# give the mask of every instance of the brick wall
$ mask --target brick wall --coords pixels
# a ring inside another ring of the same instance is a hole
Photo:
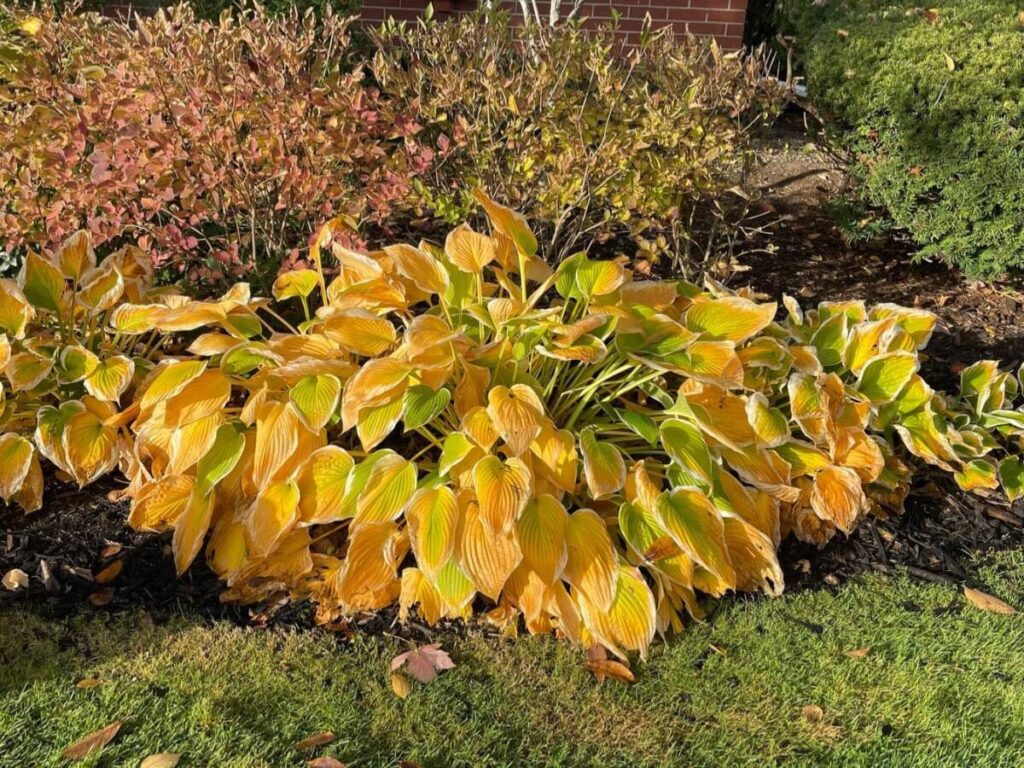
[[[734,49],[741,47],[748,0],[587,0],[582,6],[580,16],[588,18],[590,24],[600,24],[611,19],[614,10],[620,15],[619,27],[626,42],[637,35],[647,14],[651,16],[655,28],[670,26],[678,34],[688,33],[700,36],[714,36],[723,48]],[[363,19],[369,22],[379,22],[391,17],[400,20],[411,20],[421,16],[429,0],[363,0]],[[433,0],[435,16],[442,18],[448,15],[469,12],[477,7],[477,0]],[[519,16],[519,4],[514,0],[503,0],[502,6]],[[548,3],[544,0],[537,0],[538,7],[546,19]],[[562,0],[562,7],[571,7],[573,0]]]

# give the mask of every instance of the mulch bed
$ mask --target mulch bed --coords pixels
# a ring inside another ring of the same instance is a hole
[[[767,162],[751,182],[763,192],[762,211],[774,221],[767,234],[755,235],[738,261],[745,267],[728,281],[735,286],[747,284],[776,301],[786,292],[797,297],[806,308],[826,299],[861,298],[869,302],[895,302],[931,310],[941,317],[939,326],[923,358],[923,374],[935,388],[955,389],[960,367],[991,356],[1014,368],[1024,359],[1024,340],[1018,328],[1022,298],[1011,285],[974,283],[941,265],[912,263],[910,245],[894,237],[861,244],[848,244],[823,209],[823,202],[841,193],[846,182],[839,165],[827,154],[807,145],[807,136],[791,123],[783,123],[761,149]],[[221,604],[221,585],[200,557],[186,575],[176,579],[168,537],[135,533],[126,527],[127,504],[109,502],[105,495],[117,485],[109,479],[85,490],[54,484],[47,489],[45,510],[28,516],[0,504],[0,575],[18,567],[31,577],[28,590],[15,594],[0,588],[0,604],[21,604],[55,618],[92,612],[143,609],[159,622],[184,610],[206,617],[261,624],[269,620],[261,610]],[[963,493],[944,475],[922,470],[908,500],[905,514],[891,519],[866,521],[849,537],[839,536],[823,549],[789,540],[780,551],[789,589],[832,588],[861,573],[905,568],[909,576],[928,581],[971,584],[970,561],[977,552],[1024,547],[1022,507]],[[309,626],[310,606],[299,604],[276,612],[274,622]],[[355,621],[360,628],[383,631],[393,627],[393,611]],[[97,583],[97,576],[116,561],[122,568],[107,584]]]

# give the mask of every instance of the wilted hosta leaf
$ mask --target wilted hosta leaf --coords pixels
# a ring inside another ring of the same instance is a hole
[[[138,768],[176,768],[182,756],[178,753],[167,753],[160,753],[151,755],[144,759]]]
[[[431,293],[443,295],[447,290],[449,283],[448,276],[442,264],[429,253],[409,245],[400,244],[385,247],[385,251],[392,260],[400,273],[418,287]]]
[[[980,489],[995,489],[999,487],[1000,482],[997,476],[997,466],[988,460],[982,459],[976,459],[964,464],[962,469],[954,475],[958,485],[965,490],[970,491]]]
[[[520,214],[490,199],[484,191],[477,188],[474,192],[475,197],[484,207],[495,231],[511,239],[515,244],[519,252],[527,256],[532,256],[538,250],[538,243],[524,217]]]
[[[8,279],[0,279],[0,329],[15,339],[24,339],[27,323],[35,317],[35,311],[29,300],[13,281]]]
[[[193,493],[192,497],[182,513],[177,517],[172,541],[176,568],[179,576],[187,570],[201,549],[211,523],[214,500],[214,493],[205,494]]]
[[[852,531],[859,516],[866,507],[866,501],[859,478],[853,470],[841,467],[830,467],[820,470],[815,477],[811,495],[811,505],[817,515],[823,520],[827,520],[846,533]]]
[[[51,359],[39,356],[29,352],[22,352],[11,356],[5,368],[5,373],[11,386],[12,391],[16,392],[33,390],[44,381],[55,365]]]
[[[0,436],[0,498],[8,502],[20,489],[24,480],[28,477],[34,452],[32,442],[14,433],[7,433]]]
[[[103,421],[90,411],[84,411],[71,417],[68,421],[64,431],[62,445],[68,468],[80,486],[87,485],[97,478],[111,471],[117,464],[120,454],[117,431],[105,425]]]
[[[488,394],[487,412],[501,437],[514,456],[520,456],[529,449],[530,445],[540,432],[540,424],[544,417],[543,406],[535,392],[527,385],[517,384],[510,387],[501,386],[492,388]]]
[[[194,478],[188,476],[170,475],[144,487],[133,500],[128,523],[135,529],[159,532],[173,525],[187,507],[192,497],[195,484]]]
[[[460,540],[458,546],[459,562],[472,583],[481,593],[496,601],[507,579],[522,560],[522,553],[512,532],[492,529],[487,525],[481,511],[476,504],[471,503],[463,511]]]
[[[298,517],[299,489],[295,482],[289,481],[271,484],[260,492],[245,516],[248,547],[254,554],[262,556],[268,554],[297,521]]]

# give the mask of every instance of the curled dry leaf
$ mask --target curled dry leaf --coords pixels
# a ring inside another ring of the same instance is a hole
[[[95,677],[87,677],[77,682],[75,687],[80,690],[85,690],[97,687],[101,685],[102,681]]]
[[[411,685],[409,681],[405,676],[398,672],[391,673],[391,685],[392,689],[397,696],[404,700],[411,692]]]
[[[606,659],[591,659],[586,662],[587,667],[594,675],[599,682],[603,682],[607,677],[624,683],[630,683],[635,682],[635,676],[627,666],[619,661]]]
[[[404,666],[409,673],[422,683],[430,683],[440,671],[454,668],[455,664],[447,653],[441,649],[438,644],[428,644],[398,655],[391,661],[391,671],[394,672]]]
[[[123,549],[123,545],[119,543],[112,543],[105,546],[100,553],[100,558],[105,560],[112,558],[121,553]]]
[[[140,765],[140,768],[175,768],[178,764],[182,754],[166,752],[151,755],[144,759]]]
[[[102,607],[108,605],[112,602],[115,592],[113,588],[107,588],[90,594],[88,599],[89,603],[95,607]]]
[[[1017,612],[1014,607],[1003,601],[988,594],[972,588],[965,587],[964,591],[964,595],[968,602],[985,611],[1005,615],[1012,615]]]
[[[333,757],[325,756],[312,759],[307,762],[307,766],[310,768],[347,768],[347,764],[343,763]]]
[[[102,749],[114,739],[122,725],[122,721],[116,721],[96,731],[67,747],[62,753],[62,757],[69,760],[77,760],[82,759],[93,753]]]
[[[95,574],[94,581],[99,584],[107,584],[111,582],[120,574],[123,567],[123,560],[116,560],[105,567]]]
[[[29,577],[23,570],[16,568],[8,571],[2,578],[2,584],[5,589],[17,592],[27,589],[29,584]]]
[[[851,658],[863,658],[870,654],[872,650],[871,647],[861,647],[853,650],[845,651],[844,655]]]
[[[295,744],[294,748],[299,751],[304,751],[328,744],[334,741],[336,737],[334,733],[330,731],[323,731],[300,741]]]

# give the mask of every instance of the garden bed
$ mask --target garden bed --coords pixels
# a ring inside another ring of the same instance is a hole
[[[807,304],[826,299],[860,298],[870,302],[894,302],[934,311],[942,320],[923,360],[926,379],[936,387],[954,388],[959,366],[984,356],[1000,359],[1005,366],[1021,361],[1024,343],[1016,328],[1020,298],[1011,287],[970,282],[942,265],[912,263],[909,245],[893,237],[849,245],[824,207],[843,190],[844,176],[836,161],[812,143],[790,115],[759,146],[766,163],[751,180],[762,195],[760,207],[773,224],[749,244],[750,252],[738,258],[742,268],[729,279],[734,286],[749,284],[775,301],[786,292]],[[31,516],[9,509],[0,522],[0,573],[19,567],[32,577],[27,594],[0,593],[6,602],[28,603],[43,614],[58,617],[85,612],[142,608],[158,622],[184,607],[207,617],[262,623],[269,619],[262,611],[220,604],[220,583],[201,557],[181,579],[175,578],[169,538],[136,533],[126,526],[127,505],[106,500],[117,481],[108,481],[80,491],[71,486],[48,487],[45,509]],[[941,473],[920,473],[903,517],[871,521],[822,549],[790,540],[781,552],[788,588],[832,586],[866,571],[906,567],[911,577],[938,582],[974,582],[967,563],[976,552],[1024,547],[1024,525],[1019,507],[1010,507],[1000,497],[984,498],[961,491]],[[277,621],[308,623],[309,611],[294,605],[275,616]],[[124,562],[121,572],[106,585],[91,579],[114,561]],[[392,613],[368,622],[377,629],[391,625]],[[763,249],[770,242],[776,245],[773,253]],[[50,576],[42,580],[44,561]]]

